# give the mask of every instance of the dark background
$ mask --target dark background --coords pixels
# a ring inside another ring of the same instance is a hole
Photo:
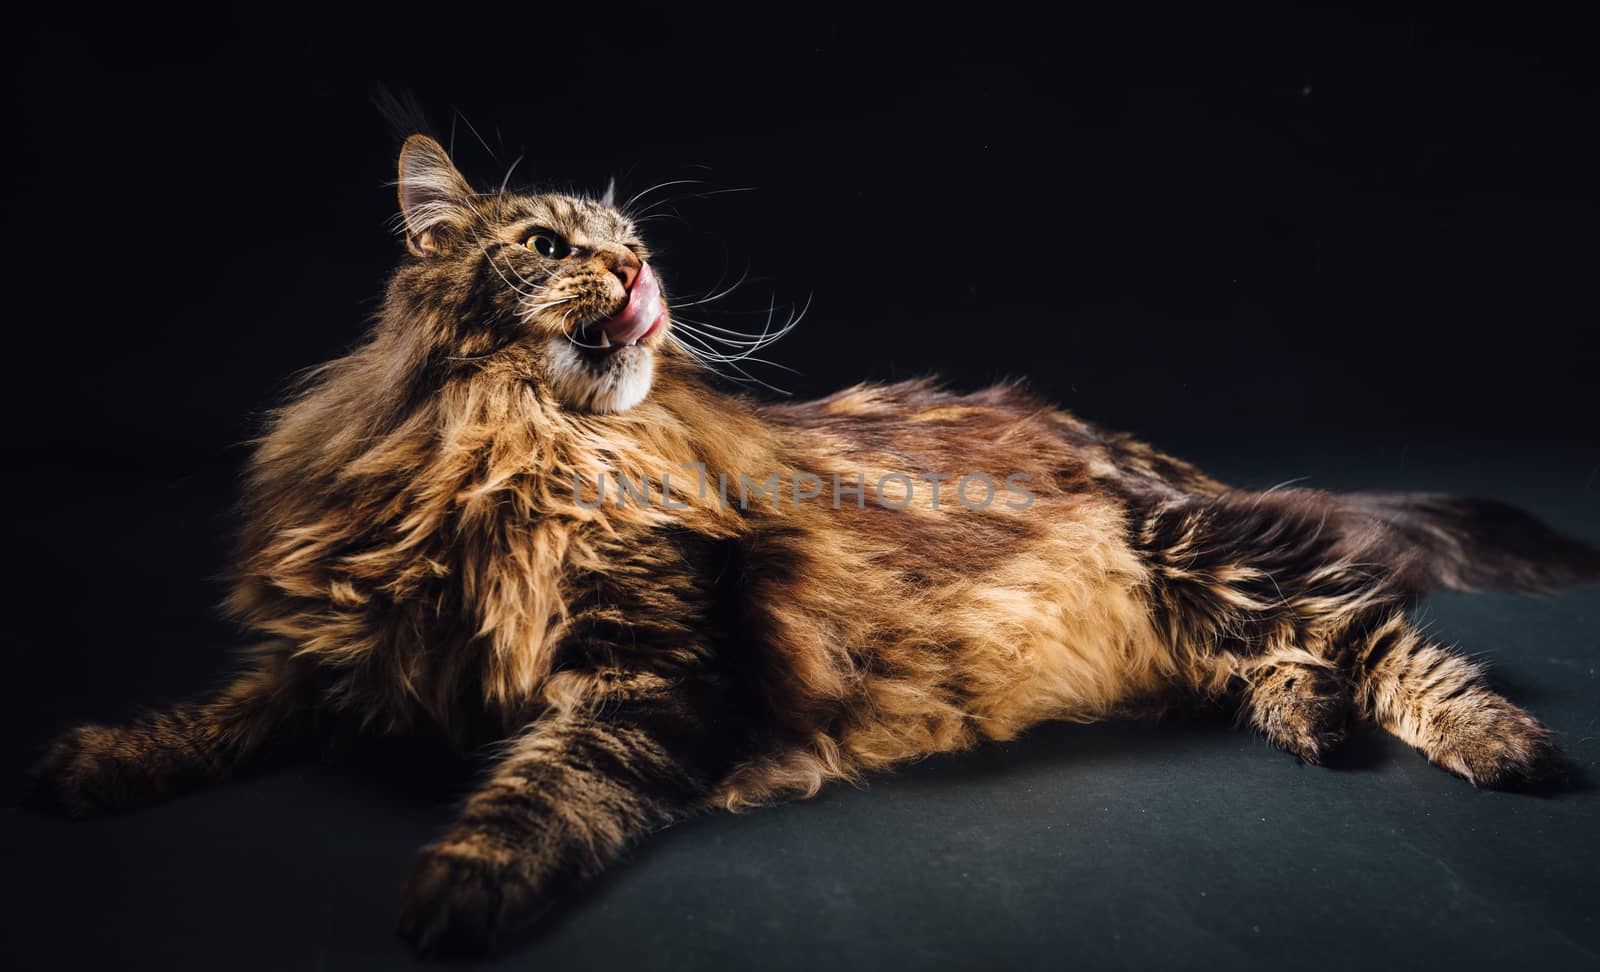
[[[512,181],[596,191],[615,173],[623,196],[677,178],[649,231],[668,290],[683,297],[752,278],[696,317],[748,329],[769,304],[812,303],[804,324],[769,355],[800,372],[752,371],[802,396],[861,380],[940,373],[962,388],[1017,375],[1084,417],[1138,433],[1239,483],[1477,491],[1521,503],[1574,533],[1600,539],[1600,440],[1594,394],[1600,109],[1593,32],[1574,7],[1477,13],[1458,5],[1363,12],[1277,4],[1218,12],[1138,5],[1114,14],[981,5],[952,18],[921,9],[507,5],[160,15],[142,7],[19,14],[7,30],[7,441],[2,791],[10,796],[32,749],[74,721],[108,720],[209,685],[236,637],[213,613],[242,445],[289,375],[356,341],[400,249],[388,228],[395,138],[370,102],[373,81],[416,93],[472,178],[495,186],[520,155]],[[1544,799],[1473,793],[1391,739],[1358,739],[1341,772],[1310,771],[1222,721],[1045,728],[1014,744],[920,764],[863,792],[836,787],[810,803],[693,823],[658,839],[504,961],[623,967],[1107,966],[1530,961],[1582,967],[1600,954],[1596,794],[1588,789]],[[445,825],[462,776],[393,756],[354,767],[298,769],[134,816],[74,826],[4,809],[7,948],[77,966],[397,968],[389,910],[412,849]],[[1546,600],[1445,597],[1427,606],[1435,630],[1492,660],[1512,691],[1558,728],[1580,767],[1600,759],[1600,603],[1593,589]]]

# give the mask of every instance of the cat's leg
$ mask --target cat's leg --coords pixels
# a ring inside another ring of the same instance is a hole
[[[701,704],[664,692],[654,697],[610,698],[592,714],[565,712],[541,718],[508,744],[490,779],[468,799],[458,820],[444,838],[424,849],[403,888],[397,932],[421,953],[478,953],[542,913],[560,887],[600,872],[633,837],[661,827],[705,805],[712,788],[727,769],[724,732],[713,732],[712,714]]]
[[[1133,537],[1149,570],[1147,583],[1153,619],[1167,641],[1178,668],[1202,696],[1212,699],[1226,689],[1238,689],[1241,717],[1278,746],[1311,763],[1322,762],[1343,737],[1352,708],[1351,687],[1337,662],[1331,632],[1338,630],[1341,618],[1398,595],[1375,584],[1367,565],[1346,563],[1338,532],[1328,526],[1334,510],[1329,496],[1302,490],[1163,497],[1143,511],[1144,520]]]
[[[115,726],[84,725],[59,736],[32,770],[27,800],[33,807],[79,817],[151,804],[224,779],[241,764],[260,760],[270,753],[289,751],[305,740],[312,715],[305,704],[305,686],[299,684],[290,664],[281,658],[257,658],[255,666],[219,692],[147,714],[131,722]]]
[[[1319,764],[1344,739],[1353,708],[1351,688],[1333,662],[1301,649],[1285,648],[1254,658],[1240,674],[1245,683],[1242,713],[1251,725],[1263,733],[1273,744],[1311,764]]]
[[[1536,782],[1557,772],[1561,765],[1553,733],[1529,714],[1490,689],[1479,666],[1462,654],[1427,637],[1412,624],[1403,611],[1383,614],[1352,630],[1344,651],[1356,681],[1356,698],[1361,710],[1385,729],[1422,751],[1430,761],[1480,787],[1505,788]]]

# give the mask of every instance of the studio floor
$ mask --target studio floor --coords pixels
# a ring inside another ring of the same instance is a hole
[[[1555,728],[1586,781],[1548,797],[1476,791],[1375,730],[1355,735],[1333,769],[1302,766],[1221,715],[1187,714],[1152,722],[1046,726],[1008,744],[928,760],[859,789],[836,785],[810,801],[737,815],[708,815],[660,834],[483,968],[830,969],[1477,967],[1595,968],[1600,951],[1600,588],[1543,597],[1455,594],[1430,598],[1421,612],[1436,633],[1489,661],[1505,691]],[[7,944],[11,968],[399,969],[414,963],[391,932],[396,893],[416,848],[441,832],[469,775],[432,762],[390,755],[374,762],[289,769],[135,814],[77,823],[0,809]],[[7,623],[5,655],[21,677],[7,685],[5,791],[13,799],[29,752],[55,730],[203,687],[226,658],[210,640],[227,634],[206,609],[229,473],[223,469],[43,501],[16,531],[16,560],[34,565],[10,587],[27,595]],[[1298,474],[1322,488],[1394,487],[1485,494],[1518,503],[1576,535],[1600,540],[1600,479],[1592,456],[1410,449],[1375,455],[1331,448],[1288,457],[1245,458],[1224,448],[1197,458],[1232,481],[1260,487]]]

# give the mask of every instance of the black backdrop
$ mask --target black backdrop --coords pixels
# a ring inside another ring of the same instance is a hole
[[[595,190],[614,172],[626,194],[672,178],[704,180],[663,193],[753,187],[752,191],[677,202],[683,221],[655,223],[667,282],[679,295],[710,288],[727,267],[759,278],[725,303],[724,313],[813,296],[813,314],[778,357],[804,374],[775,384],[810,394],[862,379],[940,372],[963,386],[1021,373],[1082,414],[1181,447],[1193,441],[1268,442],[1318,429],[1365,441],[1593,438],[1587,339],[1595,318],[1597,130],[1591,35],[1570,17],[1474,15],[1446,5],[1430,16],[1273,9],[1223,14],[1142,7],[1121,17],[994,7],[953,18],[802,7],[685,12],[671,5],[598,11],[500,8],[152,19],[147,11],[42,23],[12,40],[12,242],[32,252],[10,338],[25,368],[6,385],[14,414],[48,405],[52,419],[15,430],[30,446],[56,456],[64,434],[89,437],[127,463],[158,463],[226,448],[293,370],[335,354],[356,336],[398,248],[387,232],[394,141],[368,100],[372,80],[415,91],[474,179],[496,185],[519,155],[515,179]]]
[[[669,290],[703,293],[748,271],[750,281],[698,317],[748,328],[769,304],[811,303],[805,323],[770,355],[800,373],[752,369],[795,394],[818,394],[855,381],[940,373],[962,388],[1017,375],[1081,414],[1260,483],[1320,472],[1316,485],[1481,487],[1527,501],[1570,528],[1593,533],[1599,445],[1592,389],[1600,151],[1593,35],[1574,10],[1479,14],[1455,5],[1364,13],[1279,4],[1201,13],[1205,5],[1124,7],[1116,14],[980,6],[953,17],[852,7],[508,5],[472,10],[439,6],[168,14],[34,9],[9,27],[7,377],[0,390],[9,424],[5,642],[7,794],[29,750],[58,728],[206,686],[234,637],[211,613],[241,444],[291,372],[337,354],[359,336],[400,248],[388,228],[395,139],[370,103],[373,81],[416,93],[472,178],[493,186],[520,156],[513,181],[597,191],[615,173],[625,195],[674,179],[650,231]],[[210,867],[153,864],[134,847],[193,847],[143,831],[57,831],[18,816],[4,831],[28,863],[33,922],[80,960],[98,946],[69,935],[72,896],[109,886],[99,919],[140,956],[173,953],[176,931],[121,915],[146,893],[158,910]],[[449,789],[419,801],[433,814],[398,836],[352,814],[372,862],[324,882],[324,893],[370,904],[348,927],[378,928],[409,849],[447,817]],[[1570,810],[1517,853],[1594,864],[1594,812]],[[298,876],[263,867],[252,884],[225,871],[218,902],[271,915]],[[1140,755],[1145,736],[1044,734],[1038,747]],[[299,839],[261,823],[295,795],[231,809],[297,850]],[[1593,722],[1593,657],[1569,723]],[[324,787],[298,803],[307,818],[338,819]],[[1575,936],[1596,948],[1592,922],[1569,916],[1552,954]],[[1246,768],[1212,766],[1235,784],[1276,757],[1253,750]],[[227,938],[229,925],[208,912],[183,934]],[[1558,915],[1576,898],[1518,913]],[[1191,746],[1246,746],[1228,733]],[[937,791],[944,769],[907,784]],[[1593,649],[1593,623],[1572,637]]]

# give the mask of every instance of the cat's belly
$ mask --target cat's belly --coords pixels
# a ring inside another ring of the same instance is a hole
[[[1004,559],[926,599],[926,611],[908,639],[881,647],[883,675],[867,682],[862,710],[871,717],[849,719],[839,741],[847,751],[872,768],[935,751],[961,748],[983,739],[1008,739],[1035,723],[1050,720],[1090,721],[1107,716],[1156,693],[1178,672],[1178,664],[1155,628],[1144,592],[1146,567],[1127,543],[1121,509],[1109,499],[1076,497],[1069,507],[1039,509],[1043,527]],[[921,667],[918,653],[943,653],[944,661]]]
[[[1090,721],[1113,713],[1131,700],[1154,692],[1175,670],[1170,654],[1153,626],[1144,594],[1145,566],[1126,542],[1120,508],[1108,501],[1076,502],[1068,515],[1053,519],[1049,507],[1038,511],[1048,524],[1040,536],[968,588],[951,604],[950,625],[964,647],[975,724],[982,737],[1003,740],[1042,720]]]

